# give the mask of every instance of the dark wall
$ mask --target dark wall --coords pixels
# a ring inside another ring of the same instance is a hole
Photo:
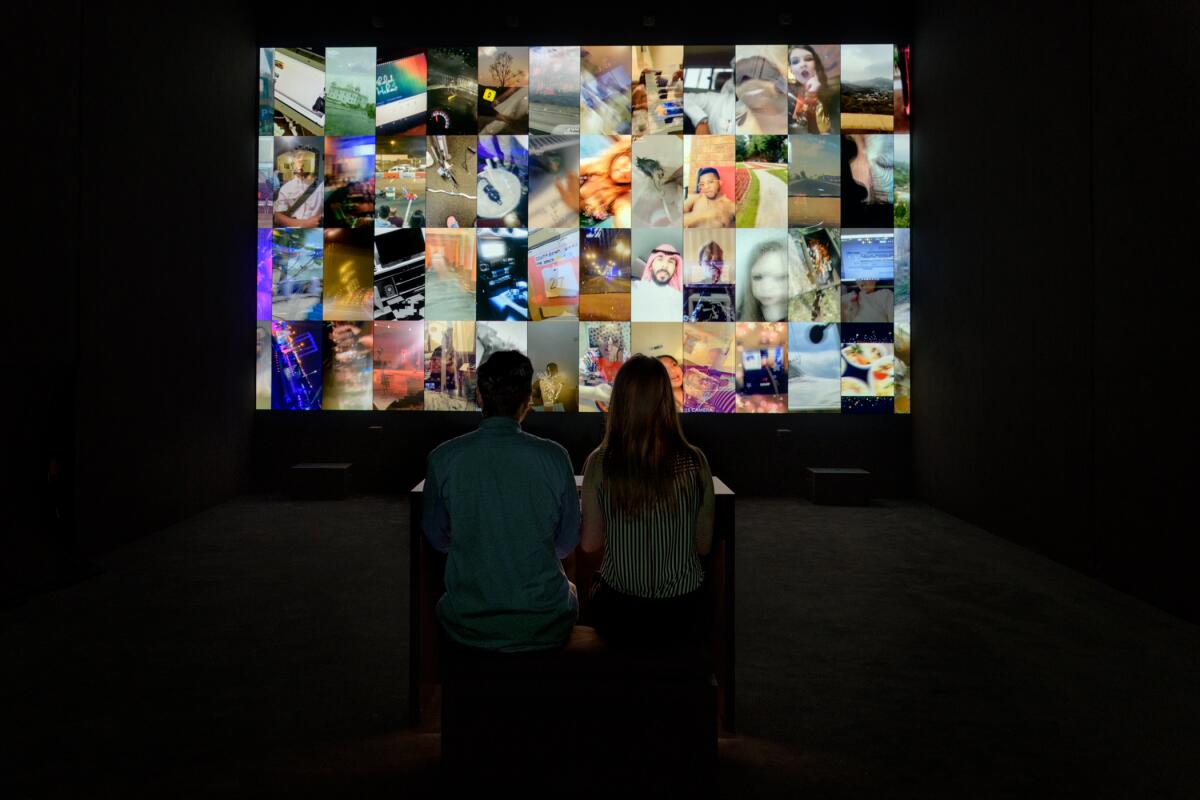
[[[1173,312],[1175,288],[1158,281],[1197,259],[1170,234],[1196,226],[1196,204],[1184,166],[1163,161],[1180,131],[1195,131],[1196,62],[1196,11],[1186,4],[1139,3],[1137,16],[1119,17],[1103,3],[960,5],[930,1],[917,7],[915,51],[913,292],[914,300],[914,442],[917,488],[923,498],[1171,609],[1196,615],[1196,594],[1184,577],[1195,572],[1189,537],[1168,519],[1184,475],[1180,452],[1167,447],[1190,414],[1169,384],[1182,385],[1152,352],[1189,313],[1184,305]]]
[[[81,152],[69,156],[80,177],[79,216],[76,497],[81,542],[99,548],[154,529],[234,494],[247,485],[253,400],[252,351],[253,283],[247,266],[255,249],[253,215],[245,199],[256,156],[251,130],[256,117],[255,52],[251,12],[234,3],[205,4],[203,13],[180,14],[138,6],[88,3],[83,9],[80,109]]]

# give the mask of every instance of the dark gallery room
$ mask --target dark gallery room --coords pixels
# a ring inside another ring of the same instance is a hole
[[[1200,547],[1188,512],[1191,414],[1159,401],[1191,396],[1157,349],[1187,342],[1195,319],[1167,308],[1165,277],[1148,297],[1128,294],[1134,269],[1187,277],[1199,263],[1186,239],[1200,217],[1187,144],[1200,125],[1200,5],[1167,0],[1133,4],[919,0],[796,7],[681,4],[346,7],[219,0],[196,7],[52,0],[13,12],[18,117],[42,137],[15,159],[18,209],[48,215],[39,238],[15,237],[12,277],[52,259],[44,305],[24,305],[5,371],[27,397],[8,403],[8,519],[0,548],[0,795],[14,799],[700,796],[718,798],[1192,798],[1200,796]]]

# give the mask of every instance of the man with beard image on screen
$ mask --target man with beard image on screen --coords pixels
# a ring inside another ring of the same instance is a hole
[[[717,169],[710,166],[699,168],[697,175],[696,194],[688,198],[684,205],[684,226],[691,228],[726,228],[734,226],[735,214],[735,206],[733,201],[721,193],[721,179]]]
[[[641,279],[632,286],[632,318],[637,321],[676,322],[681,321],[683,308],[682,289],[682,256],[672,244],[666,243],[657,246],[649,253]]]

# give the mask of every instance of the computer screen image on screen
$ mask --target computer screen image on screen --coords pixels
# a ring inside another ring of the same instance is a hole
[[[741,43],[683,45],[668,40],[620,45],[493,45],[437,47],[271,45],[260,48],[256,137],[255,408],[265,411],[476,411],[475,369],[496,350],[517,349],[534,360],[533,396],[538,413],[605,412],[618,369],[635,352],[658,357],[675,383],[679,410],[687,414],[908,413],[911,409],[912,327],[911,237],[913,128],[905,80],[913,57],[909,45]]]

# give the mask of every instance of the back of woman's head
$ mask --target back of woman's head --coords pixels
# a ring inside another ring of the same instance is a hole
[[[664,365],[658,359],[638,354],[632,357],[619,370],[613,385],[603,446],[604,479],[615,505],[626,514],[637,515],[669,496],[673,488],[676,460],[681,455],[695,462],[696,458],[681,429],[669,375]]]

